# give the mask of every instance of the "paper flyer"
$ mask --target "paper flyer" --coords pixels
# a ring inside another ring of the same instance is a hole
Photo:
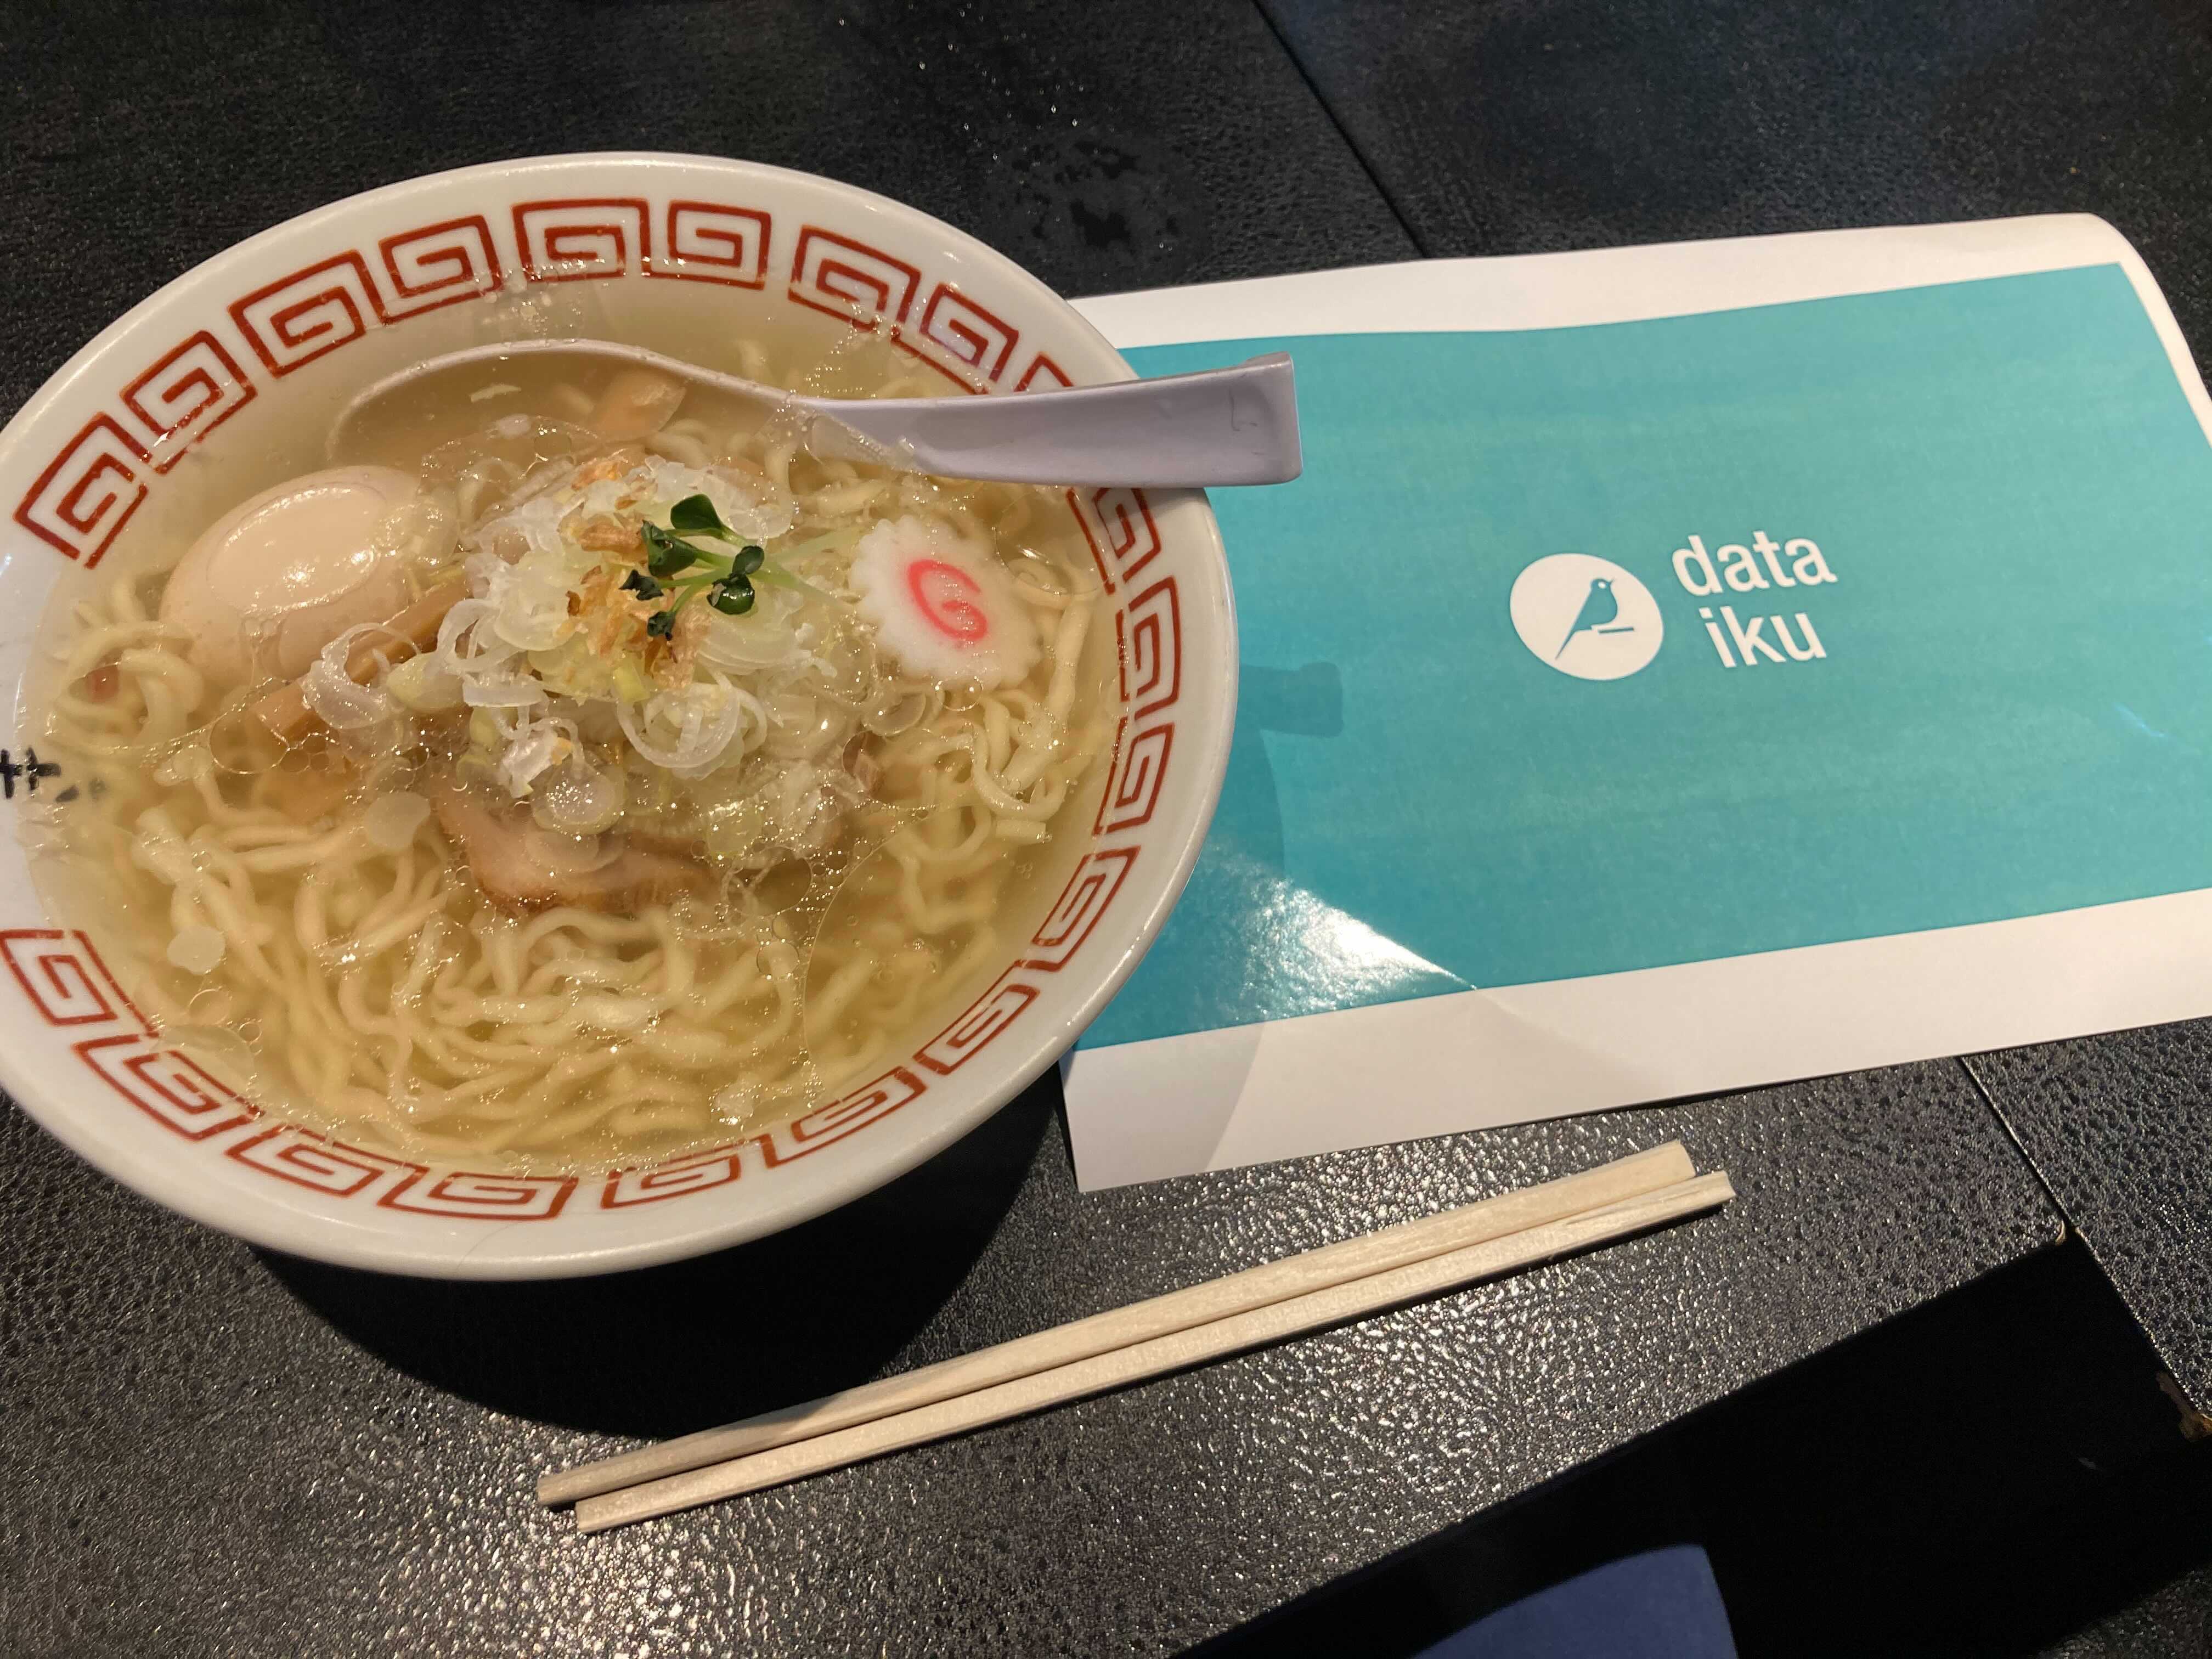
[[[1390,267],[1088,301],[1083,307],[1144,374],[1176,373],[1285,349],[1297,361],[1308,468],[1294,485],[1215,494],[1241,618],[1240,711],[1222,803],[1193,881],[1159,940],[1071,1058],[1066,1093],[1080,1181],[1102,1186],[2212,1012],[2212,453],[2203,388],[2154,283],[2116,231],[2071,216]]]

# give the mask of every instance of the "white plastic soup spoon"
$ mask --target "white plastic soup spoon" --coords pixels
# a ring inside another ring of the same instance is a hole
[[[884,399],[836,398],[794,393],[621,343],[584,337],[489,343],[428,359],[374,384],[348,404],[332,427],[329,450],[335,458],[349,426],[370,405],[428,375],[472,363],[549,352],[606,358],[812,419],[808,446],[817,456],[870,460],[909,471],[968,479],[1037,483],[1188,487],[1275,483],[1297,478],[1302,465],[1292,363],[1286,353],[1267,354],[1231,368],[1106,385],[987,396]]]

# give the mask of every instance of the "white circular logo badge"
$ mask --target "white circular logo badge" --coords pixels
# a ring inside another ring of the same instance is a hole
[[[1616,564],[1592,556],[1565,552],[1539,559],[1522,571],[1510,592],[1510,611],[1516,630],[1532,654],[1559,672],[1586,680],[1614,680],[1634,674],[1654,659],[1663,638],[1663,621],[1653,595],[1637,577]]]

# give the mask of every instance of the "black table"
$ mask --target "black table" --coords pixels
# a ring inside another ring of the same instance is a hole
[[[159,1212],[89,1172],[11,1111],[0,1122],[9,1185],[0,1197],[0,1645],[23,1654],[1162,1652],[1223,1629],[2058,1237],[2061,1217],[1964,1066],[1941,1061],[1715,1100],[1386,1148],[1079,1197],[1049,1079],[948,1154],[836,1219],[704,1261],[605,1282],[485,1288],[384,1279],[261,1254]],[[1747,1],[1700,9],[1528,3],[1474,14],[1291,6],[522,6],[195,12],[15,7],[0,25],[13,307],[0,317],[0,395],[11,408],[100,323],[168,276],[290,212],[397,177],[509,154],[638,145],[745,155],[834,174],[894,193],[983,236],[1073,295],[1410,257],[2093,205],[2138,238],[2196,338],[2210,319],[2181,203],[2203,199],[2204,163],[2183,125],[2212,77],[2157,8],[2104,35],[2110,7],[1984,8],[1903,31],[1872,0],[1785,25]],[[1677,1134],[1746,1194],[1723,1215],[1417,1309],[672,1522],[584,1541],[529,1500],[537,1469],[918,1364],[1413,1213],[1558,1174]],[[2136,1136],[2170,1136],[2155,1102],[2087,1066],[2014,1059],[1976,1063],[2016,1124],[2038,1097]],[[2139,1218],[2164,1200],[2120,1188],[2099,1215]],[[2068,92],[2038,90],[2046,58],[2069,69]]]

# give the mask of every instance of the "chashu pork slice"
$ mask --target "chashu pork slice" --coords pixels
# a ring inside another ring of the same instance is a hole
[[[484,893],[507,908],[526,911],[564,904],[618,914],[711,886],[712,873],[696,860],[630,843],[614,835],[582,844],[538,827],[526,805],[498,805],[457,786],[437,790],[434,802],[441,830],[462,851]]]

